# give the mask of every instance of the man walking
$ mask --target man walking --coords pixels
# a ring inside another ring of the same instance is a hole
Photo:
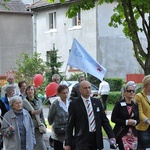
[[[86,80],[81,82],[79,88],[81,95],[79,98],[74,101],[71,102],[69,108],[69,119],[67,131],[66,136],[65,146],[65,150],[71,150],[72,145],[73,141],[76,149],[77,150],[99,150],[103,149],[103,142],[102,127],[103,127],[108,136],[110,140],[114,141],[114,143],[116,142],[114,134],[105,113],[100,101],[98,99],[90,97],[91,93],[91,84],[87,81]]]
[[[101,95],[102,99],[102,101],[105,112],[106,114],[107,104],[108,103],[106,103],[110,89],[110,87],[108,83],[109,82],[107,82],[103,79],[101,83],[99,85],[99,89],[98,93]]]

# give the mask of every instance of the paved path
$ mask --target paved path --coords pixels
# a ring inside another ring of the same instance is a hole
[[[104,138],[104,149],[102,150],[110,150],[110,146],[108,141],[107,138]],[[44,106],[43,109],[45,120],[47,120],[48,112],[48,107]],[[107,114],[108,119],[110,119],[111,115],[111,111],[108,111]],[[49,129],[47,129],[47,135],[50,136],[51,132],[51,130]],[[54,149],[50,147],[50,149],[48,150],[54,150]],[[117,148],[117,150],[118,150],[118,149]]]

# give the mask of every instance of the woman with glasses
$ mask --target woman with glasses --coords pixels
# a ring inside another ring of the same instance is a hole
[[[124,88],[124,96],[120,101],[116,102],[115,106],[112,112],[111,121],[115,123],[114,131],[116,138],[117,143],[120,150],[125,150],[129,149],[132,150],[136,150],[137,148],[137,139],[138,141],[137,135],[137,131],[135,127],[139,122],[139,118],[138,105],[134,102],[135,88],[133,85],[130,85],[126,84],[126,85]]]
[[[138,132],[138,150],[147,150],[145,149],[150,148],[150,75],[146,75],[148,76],[145,76],[142,82],[142,86],[143,88],[141,92],[137,94],[136,93],[135,99],[138,104],[139,110],[139,114],[140,122],[137,126],[136,128]]]

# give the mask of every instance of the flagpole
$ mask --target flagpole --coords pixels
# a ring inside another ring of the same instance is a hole
[[[11,126],[11,125],[4,117],[0,115],[0,116],[7,124]]]
[[[66,78],[66,74],[68,65],[66,65],[65,72],[65,76]],[[63,75],[63,79],[64,81],[64,77]]]

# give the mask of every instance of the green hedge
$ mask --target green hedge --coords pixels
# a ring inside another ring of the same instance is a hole
[[[117,92],[110,92],[108,96],[107,103],[111,104],[115,104],[120,98],[121,96],[121,92],[119,91]]]
[[[105,80],[109,83],[110,87],[110,90],[113,91],[120,91],[124,83],[123,79],[121,78],[105,78]],[[88,73],[86,79],[91,83],[98,87],[99,87],[99,85],[101,81],[95,77],[89,74]],[[85,74],[83,73],[74,73],[73,76],[72,74],[68,80],[77,80],[77,78],[81,75],[85,76]]]
[[[121,78],[105,78],[105,80],[109,83],[110,87],[110,90],[113,91],[120,91],[122,87],[123,83],[123,79]]]

